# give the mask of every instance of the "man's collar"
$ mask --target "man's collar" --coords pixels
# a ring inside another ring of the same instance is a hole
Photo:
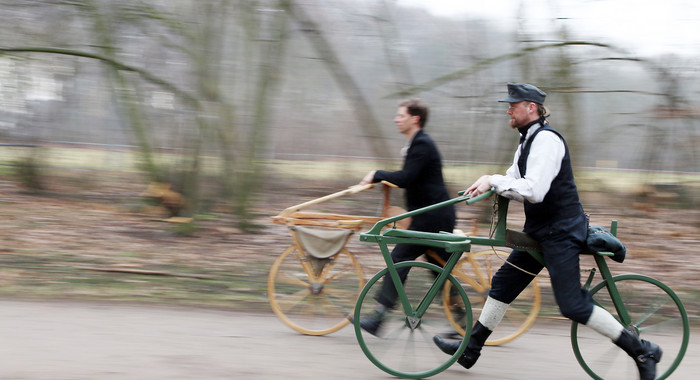
[[[407,136],[406,144],[404,146],[401,150],[401,154],[404,158],[407,154],[408,150],[416,136],[417,136],[423,132],[422,128],[420,128],[410,137]]]
[[[533,121],[522,127],[518,128],[518,130],[521,136],[520,137],[520,144],[521,144],[525,141],[528,131],[533,125],[538,124],[544,124],[545,120],[544,116],[541,117]]]

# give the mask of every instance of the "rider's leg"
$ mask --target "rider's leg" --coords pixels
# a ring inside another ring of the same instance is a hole
[[[656,376],[656,365],[660,360],[662,355],[662,351],[660,347],[653,343],[639,338],[630,331],[626,329],[607,311],[597,306],[593,306],[593,311],[586,325],[594,330],[607,337],[634,359],[640,374],[640,379],[645,380],[653,380]]]
[[[391,254],[393,263],[397,263],[414,260],[424,253],[428,247],[424,246],[411,244],[397,244],[394,248]],[[382,286],[380,291],[375,298],[378,303],[389,309],[393,308],[398,298],[398,294],[396,289],[390,276],[387,273],[382,280]],[[404,283],[408,275],[410,268],[402,268],[397,269],[401,282]]]
[[[415,217],[408,228],[409,230],[429,232],[437,233],[441,231],[453,231],[455,224],[455,218],[454,217],[446,217],[428,221],[428,219],[422,218],[419,220]],[[408,244],[397,244],[391,252],[392,261],[395,263],[414,260],[425,253],[429,248],[429,246]],[[387,309],[392,309],[397,301],[398,297],[396,289],[390,276],[386,275],[382,281],[382,287],[380,293],[376,296],[376,300]],[[402,268],[397,270],[402,283],[404,283],[410,268]],[[446,262],[450,255],[442,249],[436,248],[431,248]],[[434,260],[428,257],[429,261],[437,264]]]
[[[462,365],[466,368],[471,368],[480,355],[481,350],[489,336],[504,316],[509,305],[489,297],[488,296],[478,320],[472,328],[469,340],[466,348],[463,354],[458,361]],[[445,342],[438,334],[434,338],[435,344],[445,353],[452,355],[456,352],[462,341],[452,342]]]
[[[621,335],[624,328],[608,311],[598,306],[593,306],[593,310],[588,320],[585,325],[591,328],[601,334],[609,338],[613,341],[616,341]]]
[[[398,298],[398,294],[394,285],[392,279],[389,275],[385,275],[382,281],[381,289],[375,298],[378,303],[373,314],[360,320],[360,324],[361,328],[373,335],[377,335],[384,321],[386,312],[394,307]],[[409,244],[397,244],[394,248],[391,254],[392,260],[395,263],[414,260],[426,251],[426,247],[424,246]],[[397,269],[401,282],[404,283],[408,275],[410,267]],[[352,315],[348,318],[353,322]]]
[[[456,287],[452,286],[450,288],[448,299],[446,300],[454,321],[459,323],[466,319],[466,311],[464,303],[462,300]],[[449,259],[452,253],[446,251],[442,248],[432,247],[427,250],[424,256],[428,262],[442,267]],[[458,332],[455,330],[451,330],[451,331],[443,333],[443,335],[450,335],[459,336]],[[439,273],[433,273],[436,278]],[[439,257],[440,260],[436,259],[435,256]],[[442,295],[442,293],[438,293],[438,295]]]
[[[479,358],[481,350],[488,337],[500,322],[505,314],[509,305],[529,284],[533,280],[535,275],[540,272],[543,266],[527,252],[514,250],[506,261],[499,269],[492,279],[490,292],[477,322],[473,327],[467,347],[457,362],[466,368],[471,368]],[[451,355],[458,349],[460,342],[446,342],[439,336],[434,336],[434,342],[444,352]]]
[[[661,358],[662,350],[656,344],[640,339],[621,325],[609,312],[593,304],[592,298],[587,290],[580,287],[580,277],[579,256],[571,246],[567,251],[549,248],[547,242],[541,242],[544,251],[549,251],[544,256],[549,272],[555,297],[562,313],[566,317],[589,327],[607,337],[633,358],[638,368],[641,379],[655,379],[656,365]]]
[[[390,276],[386,275],[382,280],[382,286],[379,293],[376,297],[378,303],[374,315],[360,321],[360,326],[371,334],[376,335],[383,323],[385,312],[393,308],[398,298],[398,294]],[[452,231],[455,226],[455,219],[453,214],[451,217],[442,217],[429,221],[424,218],[420,219],[414,218],[408,228],[410,230],[429,232]],[[408,244],[397,244],[392,251],[391,256],[394,263],[414,260],[425,253],[429,247],[428,246]],[[405,282],[410,268],[402,268],[397,270],[402,284]],[[437,249],[438,254],[446,260],[450,256],[443,250]]]

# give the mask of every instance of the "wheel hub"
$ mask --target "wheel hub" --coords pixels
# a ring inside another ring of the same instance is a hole
[[[323,288],[323,284],[321,283],[311,283],[311,292],[313,295],[317,295],[321,292]]]
[[[412,317],[406,317],[406,324],[411,330],[415,330],[420,324],[422,320],[420,318]]]

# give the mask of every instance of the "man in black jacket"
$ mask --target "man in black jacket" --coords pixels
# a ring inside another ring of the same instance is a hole
[[[385,180],[405,189],[406,207],[410,211],[450,199],[443,177],[441,156],[434,142],[423,130],[428,119],[429,109],[421,100],[413,99],[402,102],[399,106],[394,121],[399,132],[405,135],[407,143],[402,152],[406,156],[401,170],[392,172],[380,170],[371,171],[361,180],[360,185],[378,182]],[[428,232],[453,231],[456,219],[454,206],[448,206],[413,216],[408,230]],[[360,321],[361,327],[375,336],[383,322],[384,314],[395,305],[398,295],[390,277],[385,275],[381,291],[377,297],[378,305],[374,315]],[[449,258],[449,254],[441,249],[409,244],[397,244],[392,251],[392,259],[395,263],[414,260],[429,249],[433,250],[445,261]],[[397,270],[403,283],[408,275],[408,267]],[[438,264],[432,257],[426,255],[428,261]]]

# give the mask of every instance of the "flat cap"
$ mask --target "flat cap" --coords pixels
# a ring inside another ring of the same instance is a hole
[[[515,103],[523,101],[528,101],[540,104],[543,104],[546,96],[546,93],[534,86],[529,84],[515,83],[507,83],[508,93],[508,97],[505,99],[499,100],[499,102]]]

